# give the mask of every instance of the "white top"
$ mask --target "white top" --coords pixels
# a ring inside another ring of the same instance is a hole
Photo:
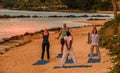
[[[72,36],[65,36],[64,39],[65,40],[67,41],[68,46],[70,46],[70,41],[72,40]]]
[[[97,33],[96,35],[92,34],[91,35],[91,45],[98,45],[99,41],[99,35]]]

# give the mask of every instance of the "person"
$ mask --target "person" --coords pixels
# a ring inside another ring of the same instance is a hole
[[[96,30],[98,33],[96,26],[97,25],[93,25],[92,31],[88,33],[88,44],[91,44],[91,36],[93,31]]]
[[[56,38],[59,39],[60,36],[61,36],[61,41],[60,42],[61,42],[61,54],[63,54],[63,48],[64,48],[64,44],[65,42],[64,42],[64,38],[66,36],[66,33],[69,30],[67,29],[66,24],[63,24],[63,27],[58,37]],[[62,36],[61,35],[62,35]]]
[[[95,29],[97,33],[98,32],[96,26],[97,25],[93,25],[92,33]]]
[[[70,32],[68,31],[67,30],[66,36],[64,38],[65,43],[66,47],[63,52],[63,54],[61,62],[61,67],[63,67],[67,59],[68,54],[71,55],[72,58],[75,64],[77,64],[77,61],[75,57],[75,54],[72,47],[73,39],[73,38]]]
[[[43,39],[42,46],[42,51],[41,60],[45,59],[44,58],[44,54],[46,48],[47,53],[47,57],[48,61],[50,58],[49,49],[50,45],[49,40],[49,33],[46,27],[44,30],[44,32],[42,32]]]
[[[100,60],[101,56],[100,58],[100,51],[98,46],[99,44],[99,35],[97,34],[97,30],[93,30],[91,36],[91,43],[90,54],[90,58],[94,57],[93,56],[93,52],[95,47],[96,47],[96,50]]]

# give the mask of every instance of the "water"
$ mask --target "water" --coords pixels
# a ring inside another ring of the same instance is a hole
[[[91,24],[81,23],[77,23],[73,21],[77,21],[84,20],[91,18],[89,17],[83,17],[79,18],[18,18],[10,19],[12,18],[8,19],[0,19],[0,39],[5,37],[9,37],[17,35],[24,34],[26,32],[30,32],[41,31],[39,30],[46,28],[44,27],[51,28],[56,27],[60,27],[65,23],[66,23],[68,27],[73,27],[86,25],[90,25]],[[41,11],[37,12],[33,11],[26,11],[10,10],[0,10],[0,15],[5,15],[16,16],[23,15],[28,16],[26,15],[32,16],[36,15],[38,16],[42,16],[46,17],[55,15],[62,16],[73,15],[78,16],[87,15],[89,16],[96,15],[100,14],[98,15],[108,15],[111,17],[99,17],[99,19],[109,19],[113,18],[113,14],[108,14],[92,13],[82,13],[66,12],[47,12]],[[91,17],[94,18],[98,18],[96,17]]]

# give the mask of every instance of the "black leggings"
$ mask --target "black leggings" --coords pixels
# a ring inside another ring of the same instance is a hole
[[[46,47],[47,55],[47,59],[50,59],[49,50],[50,44],[48,43],[42,43],[42,54],[41,58],[43,61],[45,50]]]

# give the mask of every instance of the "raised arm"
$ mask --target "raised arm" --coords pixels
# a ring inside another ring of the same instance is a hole
[[[57,38],[58,39],[59,39],[62,33],[62,32],[61,30]]]

